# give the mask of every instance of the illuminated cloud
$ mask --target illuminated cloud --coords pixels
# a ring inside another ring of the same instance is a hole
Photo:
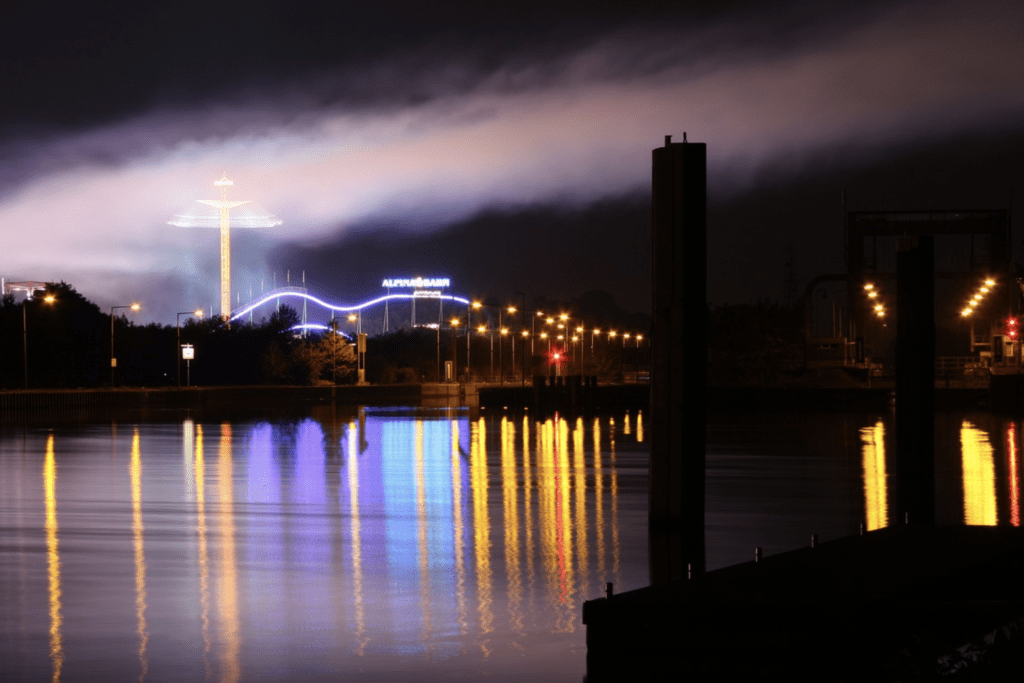
[[[625,29],[544,64],[514,55],[506,67],[481,74],[454,61],[434,76],[417,74],[416,82],[435,82],[434,90],[415,104],[348,107],[318,105],[307,93],[316,91],[318,79],[279,85],[256,102],[239,98],[221,104],[152,113],[100,129],[11,148],[11,167],[22,171],[0,197],[0,221],[6,228],[5,269],[7,277],[68,280],[92,298],[112,297],[127,282],[155,273],[182,283],[172,295],[216,290],[214,231],[168,228],[169,217],[198,198],[213,196],[213,181],[225,172],[237,182],[232,195],[253,200],[285,222],[265,232],[270,243],[334,240],[368,225],[391,224],[396,232],[437,230],[481,211],[540,205],[571,206],[647,190],[651,151],[668,134],[708,143],[712,192],[722,195],[746,190],[766,170],[797,175],[830,154],[865,161],[910,143],[1014,126],[1024,109],[1024,12],[1017,3],[927,3],[896,9],[844,32],[812,31],[784,49],[715,49],[719,39],[754,29],[725,23],[696,35],[648,27]],[[401,60],[367,66],[383,90],[402,88]],[[236,289],[241,278],[267,274],[264,263],[236,270]],[[340,89],[347,75],[318,76]],[[165,286],[147,296],[166,299]]]

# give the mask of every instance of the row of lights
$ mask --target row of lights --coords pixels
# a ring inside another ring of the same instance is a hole
[[[866,283],[864,287],[867,297],[870,299],[873,310],[877,317],[882,318],[885,314],[885,306],[879,298],[879,293],[874,284],[872,283]]]
[[[961,311],[961,315],[965,317],[970,315],[974,312],[974,308],[982,301],[984,297],[995,285],[995,281],[991,279],[986,279],[981,287],[973,294],[966,307]]]
[[[547,316],[541,311],[535,311],[536,318],[542,318],[544,323],[550,325],[557,324],[557,329],[567,331],[557,335],[556,339],[563,340],[568,332],[570,317],[568,313],[560,313],[557,318],[551,316]],[[586,329],[583,325],[578,325],[570,341],[575,342],[580,341]],[[624,341],[634,337],[638,344],[643,338],[642,334],[621,333]],[[511,314],[516,314],[520,310],[513,306],[509,306],[504,310]],[[473,302],[470,306],[474,309],[478,310],[485,306],[480,302]],[[619,334],[616,330],[610,330],[606,332],[611,340]],[[506,327],[501,327],[499,333],[506,336],[510,330]],[[481,325],[477,329],[481,334],[489,331],[487,327]],[[548,339],[548,333],[542,331],[538,336],[542,339]],[[596,328],[590,331],[595,335],[603,333],[600,329]],[[520,334],[525,338],[529,337],[529,331],[523,330]],[[453,318],[451,322],[455,325],[459,324],[458,318]]]
[[[965,317],[971,315],[974,311],[975,307],[980,304],[986,294],[989,293],[996,283],[993,279],[986,279],[983,284],[972,296],[968,302],[966,307],[961,311],[961,315]],[[885,307],[879,298],[879,292],[873,283],[868,283],[863,286],[866,294],[871,301],[873,310],[878,317],[884,317],[885,313]]]

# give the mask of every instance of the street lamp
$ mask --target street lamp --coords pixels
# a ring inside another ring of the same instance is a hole
[[[191,315],[200,318],[204,315],[202,309],[197,309],[194,311],[178,312],[176,320],[177,334],[177,340],[175,356],[176,356],[177,381],[177,385],[180,389],[180,359],[181,348],[180,341],[180,315]]]
[[[481,335],[488,333],[490,344],[490,381],[493,381],[493,353],[494,349],[493,340],[493,331],[486,326],[480,325],[477,329]],[[499,344],[500,346],[500,339]]]
[[[453,362],[453,367],[454,377],[456,381],[458,377],[457,354],[457,330],[460,323],[460,318],[454,317],[450,319],[450,324],[453,334],[452,344]]]
[[[114,318],[114,310],[119,309],[129,309],[133,311],[139,311],[141,307],[139,303],[133,303],[133,304],[121,306],[112,306],[110,315],[111,325],[111,349],[110,360],[111,376],[110,385],[112,389],[114,386],[114,381],[116,364],[114,338],[115,333]]]
[[[24,380],[24,388],[28,390],[28,373],[27,350],[27,328],[26,305],[28,300],[33,299],[31,289],[27,297],[22,301],[23,321],[23,358]],[[48,294],[44,297],[44,301],[51,304],[56,300],[52,294]]]

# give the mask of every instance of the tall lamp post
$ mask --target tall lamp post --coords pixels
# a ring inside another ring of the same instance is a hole
[[[114,338],[115,333],[114,316],[114,310],[119,309],[129,309],[133,311],[138,311],[142,307],[137,303],[121,306],[112,306],[110,314],[111,326],[111,342],[110,365],[111,376],[110,385],[112,389],[114,386],[116,362]]]
[[[176,353],[177,385],[180,389],[180,362],[181,358],[180,331],[180,315],[191,315],[200,318],[204,315],[202,309],[197,309],[194,311],[178,312],[176,320],[177,334]]]
[[[458,381],[457,350],[457,331],[460,320],[456,316],[450,319],[450,325],[453,333],[452,342],[452,367],[454,375],[454,380]]]
[[[332,358],[332,386],[337,384],[336,378],[337,360],[337,347],[338,323],[336,319],[332,318],[331,321],[331,330],[332,334],[331,338]]]
[[[27,301],[33,298],[30,293],[22,302],[23,320],[23,358],[24,380],[24,388],[27,389],[29,385],[28,380],[27,343],[27,322],[26,309]],[[47,294],[44,298],[45,303],[53,303],[55,300],[55,296]]]
[[[477,329],[478,333],[482,335],[486,333],[489,337],[490,345],[490,370],[489,374],[490,380],[488,381],[493,381],[493,353],[494,349],[493,340],[493,330],[490,330],[487,326],[481,325]],[[499,343],[500,345],[500,338]]]
[[[525,388],[526,366],[526,337],[525,316],[526,312],[525,301],[525,292],[515,292],[521,296],[521,328],[523,339],[522,359],[523,365],[523,369],[521,377],[522,388]],[[509,307],[509,312],[513,314],[515,313],[515,307]]]
[[[580,372],[581,376],[585,375],[585,346],[584,335],[585,329],[581,321],[579,326],[575,330],[576,334],[574,337],[574,342],[578,336],[580,343]]]

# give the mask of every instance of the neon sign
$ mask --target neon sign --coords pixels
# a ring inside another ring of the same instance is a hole
[[[446,288],[450,287],[450,278],[426,278],[418,277],[416,278],[391,278],[383,280],[382,287],[387,288],[426,288],[430,287],[439,288]]]

